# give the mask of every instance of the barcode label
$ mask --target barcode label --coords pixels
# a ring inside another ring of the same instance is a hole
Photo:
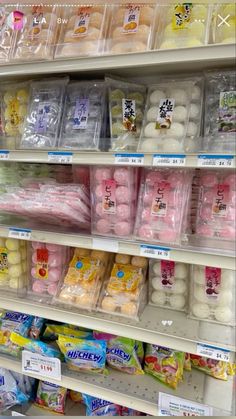
[[[133,165],[142,166],[144,163],[144,154],[132,154],[128,153],[130,154],[116,154],[114,155],[115,159],[115,164],[119,164],[124,165],[128,164],[129,165]]]
[[[230,351],[228,350],[217,347],[212,346],[199,343],[197,343],[197,354],[202,356],[216,360],[228,362],[230,362]]]
[[[233,166],[233,156],[231,155],[199,155],[198,158],[198,167],[213,167],[232,168]]]
[[[156,258],[157,259],[170,259],[170,249],[168,248],[164,248],[156,246],[148,245],[140,245],[140,256]]]
[[[32,231],[29,229],[11,228],[9,228],[9,230],[8,237],[11,238],[26,240],[30,240],[31,238]]]
[[[69,152],[48,152],[48,162],[53,163],[69,164],[72,163],[73,157],[73,153]]]
[[[180,398],[175,396],[171,394],[159,392],[158,400],[159,416],[202,416],[213,416],[213,410],[211,407],[185,399]]]
[[[153,166],[170,166],[174,167],[185,166],[186,162],[186,156],[184,155],[174,155],[154,154],[153,157]]]
[[[9,151],[7,150],[0,150],[0,161],[7,160],[9,159]]]

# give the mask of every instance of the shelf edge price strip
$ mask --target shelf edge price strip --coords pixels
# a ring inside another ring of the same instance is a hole
[[[169,166],[174,167],[185,166],[186,162],[186,155],[182,155],[158,154],[154,154],[153,157],[153,166]]]
[[[217,168],[215,167],[226,168],[233,168],[233,162],[234,156],[232,155],[198,155],[198,164],[197,162],[198,167],[210,167]]]
[[[9,159],[10,153],[8,150],[0,150],[0,161],[1,161],[5,160],[4,161]]]
[[[159,392],[158,405],[159,412],[159,416],[213,416],[213,411],[212,407],[177,397],[170,394]]]
[[[28,374],[36,374],[40,376],[44,377],[44,379],[52,379],[61,381],[61,361],[58,359],[44,356],[24,350],[22,353],[22,373],[27,375]]]
[[[144,163],[144,154],[133,154],[128,153],[124,154],[116,154],[114,155],[115,161],[114,163],[118,165],[126,165],[126,164],[130,165],[134,165],[142,166]]]
[[[118,253],[119,251],[119,245],[118,241],[112,240],[107,239],[93,238],[92,243],[92,248],[95,250],[99,250],[111,252]]]
[[[11,238],[25,240],[30,240],[31,238],[32,230],[28,229],[14,228],[9,228],[9,230],[8,237]]]
[[[71,152],[48,152],[48,162],[53,163],[69,164],[72,163],[73,157],[73,153]]]
[[[151,245],[147,245],[144,244],[140,245],[140,256],[148,257],[153,258],[160,259],[164,259],[169,260],[170,258],[170,248],[165,248],[157,246]]]
[[[220,361],[229,362],[230,362],[230,351],[225,349],[209,345],[206,345],[201,343],[197,343],[197,355],[203,356],[209,358]]]

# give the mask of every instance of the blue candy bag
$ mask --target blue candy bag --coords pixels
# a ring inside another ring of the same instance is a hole
[[[29,399],[29,397],[21,391],[18,387],[15,379],[11,373],[7,370],[3,368],[0,367],[0,412],[2,412],[14,406],[14,405],[27,403]]]
[[[84,394],[83,395],[83,399],[86,406],[86,416],[121,416],[121,406],[115,404],[111,402],[94,397]]]

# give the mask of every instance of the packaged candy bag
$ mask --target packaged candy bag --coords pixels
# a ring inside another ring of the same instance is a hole
[[[15,345],[16,345],[22,349],[23,348],[31,352],[39,354],[44,356],[57,358],[61,358],[61,355],[59,351],[55,348],[45,343],[38,340],[32,339],[26,338],[28,337],[23,337],[20,335],[14,332],[12,332],[10,336],[10,341]]]
[[[39,383],[36,398],[36,403],[34,403],[40,407],[41,407],[57,413],[64,414],[65,414],[65,400],[66,402],[67,389],[59,386],[55,384],[50,383],[46,381],[39,381]]]
[[[13,356],[17,357],[20,353],[21,349],[18,345],[13,343],[10,339],[11,334],[13,331],[20,334],[23,338],[23,336],[27,337],[31,326],[33,321],[33,316],[17,312],[3,311],[0,315],[0,352],[6,353]]]
[[[129,374],[135,375],[139,375],[143,374],[143,371],[137,355],[136,348],[136,340],[123,337],[117,337],[112,339],[107,342],[107,348],[106,359],[109,366],[120,371],[125,372]]]
[[[143,363],[144,357],[144,346],[143,342],[139,341],[136,341],[135,344],[135,350],[140,363],[141,364]]]
[[[35,392],[36,379],[27,376],[17,372],[11,371],[12,376],[13,376],[16,381],[17,386],[20,391],[28,396],[30,400],[34,400]]]
[[[191,355],[189,353],[185,353],[184,366],[184,370],[191,371]]]
[[[218,361],[213,359],[191,354],[190,356],[192,365],[194,368],[198,369],[215,378],[227,381],[227,377],[228,363],[223,361]]]
[[[93,340],[89,340],[81,339],[59,335],[57,343],[59,347],[65,358],[68,368],[75,371],[82,372],[105,373],[106,354],[106,350],[107,344],[105,341]]]
[[[43,328],[45,320],[43,318],[39,317],[35,316],[37,317],[34,317],[31,327],[29,331],[29,338],[34,339],[39,339],[40,334]]]
[[[84,394],[83,393],[83,398],[86,405],[86,416],[121,416],[121,406],[115,404],[108,401],[97,398]]]
[[[69,390],[69,396],[72,401],[76,403],[82,403],[84,402],[82,393],[72,390]]]
[[[18,387],[15,379],[11,373],[11,372],[5,369],[0,367],[0,412],[2,412],[14,406],[14,405],[27,403],[28,399],[29,399]]]
[[[157,345],[147,344],[145,356],[145,364],[144,371],[153,376],[163,383],[176,390],[178,383],[183,379],[184,357],[184,353],[182,352],[163,347]]]
[[[43,338],[50,341],[54,341],[58,339],[58,335],[62,335],[84,339],[90,338],[90,340],[93,336],[92,332],[83,331],[74,329],[65,325],[47,325],[43,335]]]

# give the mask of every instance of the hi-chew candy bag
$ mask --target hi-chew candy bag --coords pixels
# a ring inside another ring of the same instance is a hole
[[[50,345],[41,341],[24,337],[19,334],[15,332],[12,332],[10,336],[10,340],[13,344],[18,346],[22,349],[24,349],[30,351],[30,352],[39,354],[44,356],[58,358],[62,358],[60,353],[57,349]]]
[[[90,332],[79,330],[74,329],[66,325],[58,325],[48,324],[44,332],[43,337],[45,339],[50,341],[54,341],[58,339],[58,335],[63,335],[71,337],[76,337],[84,339],[91,339],[93,336],[92,332]]]
[[[83,395],[83,399],[86,406],[86,416],[121,416],[121,406],[115,404],[111,402],[94,397],[84,394]]]
[[[33,321],[33,316],[21,313],[15,312],[5,311],[5,310],[0,313],[0,352],[17,357],[19,354],[20,356],[21,348],[17,344],[13,344],[10,338],[12,332],[15,332],[19,334],[23,337],[27,337],[31,326]]]
[[[136,340],[122,337],[115,337],[117,338],[110,339],[107,343],[106,358],[108,366],[123,372],[133,375],[139,375],[144,374],[139,360],[137,355],[136,348]]]
[[[106,349],[107,345],[105,341],[93,340],[87,340],[83,339],[75,338],[59,335],[57,343],[59,347],[65,358],[66,363],[69,369],[80,372],[105,373],[106,353]]]
[[[0,368],[0,412],[5,411],[16,405],[21,405],[27,403],[29,399],[29,397],[20,390],[14,377],[11,373],[11,372],[1,367]]]
[[[63,414],[65,414],[65,403],[66,401],[67,389],[58,385],[50,383],[46,381],[39,381],[36,398],[35,403],[37,405],[40,407],[56,413]]]

